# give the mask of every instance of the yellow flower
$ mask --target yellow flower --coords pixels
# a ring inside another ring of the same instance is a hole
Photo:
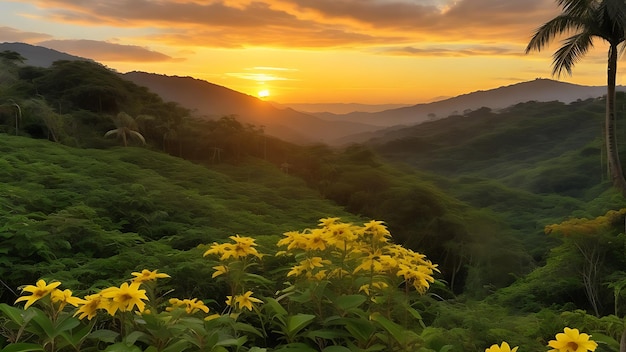
[[[80,304],[81,300],[80,298],[72,296],[72,292],[68,289],[62,290],[56,289],[51,292],[51,302],[59,304],[58,311],[61,311],[68,304],[72,305],[72,306],[76,307]]]
[[[241,309],[246,308],[251,311],[253,307],[253,303],[262,303],[262,300],[252,297],[253,292],[252,291],[248,291],[241,295],[235,296],[235,301],[240,310]]]
[[[198,301],[197,298],[180,300],[181,299],[173,298],[169,300],[171,307],[166,307],[166,311],[172,311],[177,308],[184,308],[188,314],[193,314],[200,310],[208,314],[209,309],[202,301]]]
[[[328,233],[320,229],[315,229],[310,233],[306,235],[305,240],[304,249],[309,250],[325,250],[326,248]]]
[[[61,284],[61,282],[55,282],[48,284],[43,280],[39,279],[35,285],[28,285],[22,289],[22,292],[29,292],[32,294],[29,296],[23,296],[18,298],[15,303],[22,301],[27,301],[23,309],[26,309],[35,302],[49,294]]]
[[[306,240],[305,236],[301,233],[297,231],[290,231],[284,233],[285,238],[282,239],[277,242],[277,246],[281,247],[286,245],[288,251],[294,249],[304,249],[306,246]]]
[[[188,314],[192,314],[200,310],[204,312],[204,313],[208,313],[209,312],[209,308],[203,303],[203,301],[196,299],[198,298],[194,298],[192,299],[185,299],[184,301],[186,305],[186,310]]]
[[[97,309],[101,308],[106,309],[102,305],[103,299],[100,293],[86,296],[83,300],[81,300],[79,304],[79,308],[74,315],[74,316],[78,315],[81,320],[86,317],[90,320],[96,315]]]
[[[578,329],[573,329],[565,327],[563,333],[556,334],[556,340],[549,341],[548,346],[554,348],[549,352],[580,352],[595,351],[598,345],[595,341],[589,339],[592,336],[585,333],[580,333]]]
[[[133,282],[142,283],[140,282],[155,281],[156,279],[163,278],[169,278],[171,277],[167,274],[163,273],[157,273],[158,270],[150,271],[146,269],[145,269],[140,272],[132,272],[131,275],[136,277],[133,280]]]
[[[319,226],[324,227],[328,227],[338,222],[341,219],[338,217],[333,217],[331,218],[323,218],[319,220]]]
[[[373,220],[364,224],[364,235],[370,235],[375,242],[380,242],[384,243],[388,242],[391,235],[382,221],[377,221]]]
[[[228,273],[229,270],[227,266],[223,265],[219,265],[212,268],[216,270],[212,275],[212,278]]]
[[[132,282],[130,285],[127,283],[123,283],[119,288],[115,287],[112,287],[102,291],[102,296],[110,299],[109,315],[113,312],[112,316],[117,310],[124,311],[131,311],[135,305],[141,313],[144,309],[146,303],[141,300],[148,300],[145,290],[139,290],[140,283],[136,282]]]
[[[219,244],[215,243],[203,254],[205,256],[213,254],[220,255],[220,260],[226,260],[230,258],[237,259],[252,255],[260,258],[263,256],[255,248],[256,244],[254,239],[250,237],[242,237],[237,235],[228,237],[235,242],[233,243],[229,243]]]
[[[518,348],[519,347],[514,347],[512,350],[507,342],[502,342],[501,346],[499,346],[496,344],[493,345],[489,348],[484,351],[487,352],[516,352]]]

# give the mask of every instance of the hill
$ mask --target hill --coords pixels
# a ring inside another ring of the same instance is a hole
[[[13,51],[21,54],[26,59],[24,63],[27,65],[38,67],[50,67],[53,62],[63,60],[76,60],[93,61],[93,60],[72,55],[51,49],[19,42],[11,43],[5,42],[0,44],[0,52],[5,51]]]
[[[272,103],[205,81],[189,77],[166,76],[142,72],[131,72],[123,75],[124,78],[145,87],[158,94],[165,100],[176,102],[195,111],[198,115],[211,119],[216,119],[224,116],[233,115],[240,121],[264,127],[265,131],[269,134],[288,141],[300,144],[318,143],[337,144],[346,135],[374,130],[378,128],[364,123],[345,121],[330,121],[322,119],[288,108],[284,109],[276,108]]]
[[[326,113],[315,115],[319,117],[335,121],[346,121],[366,123],[381,126],[410,125],[446,117],[450,115],[459,115],[483,107],[487,107],[496,110],[520,103],[531,101],[547,102],[552,101],[558,101],[569,103],[580,99],[584,100],[590,98],[602,97],[607,92],[605,87],[582,86],[548,79],[537,79],[532,81],[524,82],[483,91],[478,91],[439,101],[426,104],[418,104],[412,106],[372,113],[355,112],[348,114],[339,115]],[[622,91],[626,88],[619,86],[617,91]]]
[[[88,289],[87,284],[101,285],[124,278],[131,272],[148,267],[156,267],[180,279],[172,284],[183,294],[206,289],[201,276],[211,276],[198,246],[222,240],[236,234],[277,238],[284,232],[310,226],[323,217],[340,216],[348,220],[356,218],[330,202],[321,199],[299,179],[288,175],[271,165],[258,160],[248,163],[246,168],[223,165],[209,168],[143,148],[117,148],[102,150],[72,148],[51,142],[0,134],[0,148],[3,156],[0,162],[1,198],[0,217],[2,224],[0,231],[0,276],[6,285],[13,288],[35,281],[39,277],[53,277],[82,290]],[[9,293],[0,288],[0,301],[13,302]]]

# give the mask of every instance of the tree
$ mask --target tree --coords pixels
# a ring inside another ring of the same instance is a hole
[[[553,75],[560,76],[564,69],[571,76],[573,67],[586,54],[593,45],[594,39],[599,38],[608,43],[606,114],[605,121],[605,139],[610,176],[613,184],[626,197],[626,181],[624,177],[617,147],[615,124],[616,108],[615,104],[616,94],[616,78],[618,50],[621,45],[623,51],[626,35],[626,3],[622,0],[557,0],[558,5],[563,8],[563,12],[543,25],[537,30],[526,48],[526,54],[533,50],[540,51],[559,35],[571,34],[564,43],[553,55]]]
[[[107,137],[115,134],[121,137],[124,145],[126,148],[127,144],[128,137],[134,137],[140,140],[144,144],[146,143],[145,139],[142,134],[136,131],[137,125],[134,119],[129,115],[124,112],[121,112],[113,119],[117,128],[107,131],[104,136]]]

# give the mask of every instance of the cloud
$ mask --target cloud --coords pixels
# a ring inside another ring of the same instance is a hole
[[[263,46],[311,48],[338,47],[358,48],[386,44],[413,46],[417,43],[438,41],[453,42],[469,41],[482,44],[502,42],[526,44],[535,28],[559,12],[554,0],[387,0],[209,0],[202,1],[195,0],[122,0],[110,1],[88,0],[29,0],[45,12],[45,20],[87,26],[110,26],[132,28],[150,28],[152,32],[143,39],[159,41],[169,44],[235,48],[249,46]]]
[[[27,32],[19,30],[14,28],[4,26],[0,28],[0,37],[3,41],[8,42],[27,42],[39,41],[49,39],[53,37],[48,34],[32,32]]]
[[[91,58],[101,61],[118,62],[154,62],[173,61],[177,60],[167,55],[138,46],[130,45],[124,45],[101,41],[89,40],[80,39],[82,40],[50,40],[37,43],[39,45],[75,55]]]
[[[465,46],[454,48],[454,44],[449,47],[429,47],[419,48],[411,46],[379,49],[379,53],[387,54],[413,56],[425,56],[448,57],[486,56],[494,57],[495,56],[524,56],[525,52],[517,48],[513,48],[494,46]]]

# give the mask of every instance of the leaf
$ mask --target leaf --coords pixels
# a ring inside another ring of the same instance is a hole
[[[316,352],[319,350],[314,349],[307,345],[303,343],[292,343],[273,350],[275,352]]]
[[[299,331],[300,331],[310,324],[316,317],[315,315],[305,314],[299,314],[287,317],[287,323],[285,327],[288,330],[284,332],[292,339]]]
[[[284,316],[288,314],[287,310],[275,299],[270,297],[269,296],[266,300],[265,304],[263,305],[264,309],[270,310],[274,312],[276,315],[280,316]]]
[[[43,347],[37,344],[27,343],[14,343],[16,344],[11,344],[0,350],[0,352],[19,352],[40,351],[45,351]]]
[[[602,333],[594,332],[592,335],[594,341],[600,344],[603,344],[608,345],[611,350],[616,350],[616,351],[620,349],[620,345],[618,341],[611,337]]]
[[[247,338],[246,336],[242,336],[242,337],[236,339],[232,338],[222,340],[217,342],[215,346],[241,346],[246,342]]]
[[[104,351],[105,352],[141,352],[141,349],[138,347],[133,345],[129,345],[125,343],[121,342],[114,344],[107,347]]]
[[[359,341],[364,342],[368,341],[374,333],[376,329],[370,321],[363,319],[355,318],[357,319],[342,319],[341,321],[342,325],[344,325],[346,330],[355,338]]]
[[[36,309],[31,309],[35,314],[33,317],[33,323],[37,325],[48,337],[52,339],[56,337],[58,333],[49,317],[45,313],[40,310]]]
[[[184,351],[189,345],[188,341],[183,340],[179,340],[174,343],[161,350],[161,352],[177,352]]]
[[[440,352],[446,352],[450,351],[455,347],[452,345],[444,345],[444,347],[443,345],[439,351]]]
[[[67,316],[67,318],[61,321],[57,322],[56,326],[56,330],[57,334],[67,331],[71,330],[77,326],[80,325],[80,320],[71,316]]]
[[[349,310],[355,308],[356,308],[365,302],[367,298],[363,295],[345,295],[338,297],[335,302],[335,303],[340,309],[345,310]]]
[[[411,337],[415,338],[416,336],[410,331],[404,328],[398,324],[386,318],[379,313],[375,313],[371,315],[371,319],[376,322],[380,324],[400,345],[405,346],[411,342]]]
[[[133,345],[136,341],[143,337],[147,336],[144,332],[138,331],[134,331],[130,333],[123,339],[125,343],[129,345]]]
[[[14,307],[8,305],[4,303],[0,303],[0,311],[1,311],[14,322],[20,326],[24,324],[24,311],[25,310]]]
[[[107,343],[114,343],[120,334],[114,331],[106,329],[101,329],[91,332],[88,336],[88,338],[93,339]]]
[[[351,352],[351,350],[345,347],[341,346],[328,346],[321,351],[324,352]]]

